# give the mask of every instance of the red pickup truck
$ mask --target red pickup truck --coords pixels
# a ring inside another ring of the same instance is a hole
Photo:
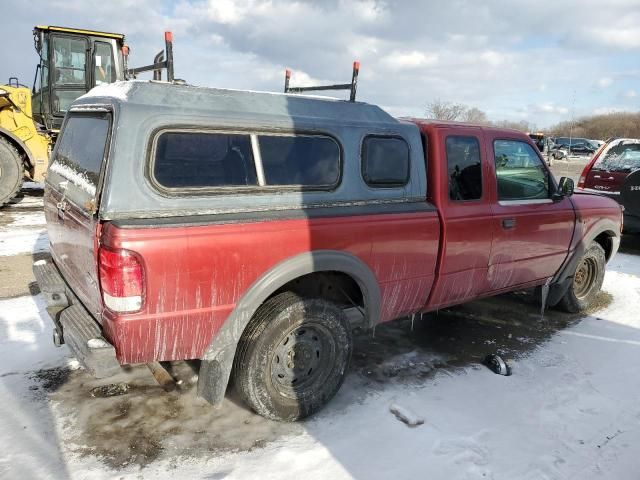
[[[209,89],[153,82],[128,82],[97,88],[75,102],[66,117],[46,179],[45,209],[53,262],[37,262],[33,268],[55,324],[54,342],[68,344],[83,365],[96,376],[107,376],[127,364],[200,358],[198,393],[215,405],[222,401],[231,374],[243,400],[257,412],[272,419],[296,420],[319,410],[341,387],[353,346],[347,312],[356,312],[367,326],[500,293],[545,285],[548,289],[547,303],[573,312],[586,308],[602,285],[605,263],[618,251],[622,210],[612,199],[590,194],[574,194],[571,179],[556,181],[529,137],[522,132],[463,124],[392,117],[375,105],[289,95]]]

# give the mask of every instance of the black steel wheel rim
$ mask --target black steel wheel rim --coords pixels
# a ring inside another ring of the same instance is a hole
[[[598,268],[594,258],[589,257],[583,259],[580,263],[575,273],[573,282],[574,284],[574,293],[577,299],[584,299],[590,292],[596,280]]]
[[[276,347],[270,359],[270,373],[272,384],[281,395],[292,398],[299,398],[314,393],[320,388],[333,369],[336,359],[337,346],[334,336],[323,324],[311,321],[295,327],[285,333]]]

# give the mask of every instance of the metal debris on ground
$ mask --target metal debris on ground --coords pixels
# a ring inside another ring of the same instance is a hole
[[[485,358],[483,363],[490,369],[495,373],[505,376],[510,376],[512,373],[511,368],[503,358],[496,354],[488,354]]]
[[[117,396],[126,394],[129,390],[129,384],[123,382],[119,383],[116,383],[99,386],[91,389],[90,393],[92,397],[104,398],[109,397]]]

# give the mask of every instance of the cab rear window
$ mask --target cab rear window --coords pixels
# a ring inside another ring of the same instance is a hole
[[[614,141],[603,153],[592,167],[593,170],[600,170],[614,172],[631,172],[640,169],[640,140],[623,140],[619,141]]]
[[[105,156],[105,150],[109,133],[110,117],[107,113],[103,115],[70,115],[64,127],[61,136],[57,143],[54,159],[49,169],[67,180],[78,189],[91,196],[95,195],[99,180],[101,167]]]

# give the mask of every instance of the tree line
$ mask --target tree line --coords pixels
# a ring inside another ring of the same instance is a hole
[[[627,112],[613,112],[604,114],[581,117],[572,121],[565,121],[540,131],[552,136],[570,136],[579,138],[600,139],[604,140],[614,137],[640,138],[640,112],[635,113]],[[490,125],[519,130],[525,132],[535,132],[535,126],[525,120],[517,121],[490,121],[485,112],[475,107],[471,107],[460,103],[448,102],[437,99],[428,103],[425,112],[428,118],[450,121],[460,121],[483,125]]]

